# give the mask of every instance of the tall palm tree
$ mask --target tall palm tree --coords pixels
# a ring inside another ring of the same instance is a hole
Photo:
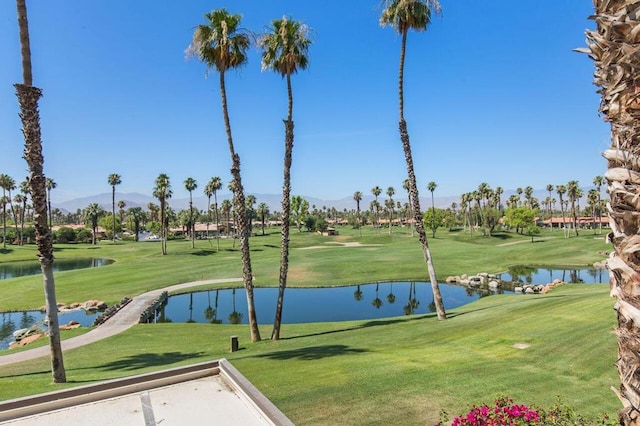
[[[84,209],[83,214],[84,217],[91,222],[92,234],[92,245],[96,245],[97,241],[97,236],[98,220],[104,213],[104,209],[96,203],[91,203]]]
[[[126,202],[122,200],[119,200],[117,203],[120,222],[122,225],[124,222],[124,216],[125,212]]]
[[[599,202],[598,189],[593,188],[588,191],[587,196],[587,202],[591,209],[592,222],[592,226],[594,235],[596,234],[596,216],[597,218],[596,212],[599,207],[598,200]]]
[[[288,102],[287,117],[284,121],[285,129],[285,139],[284,172],[282,206],[281,253],[279,281],[279,293],[277,301],[274,325],[271,337],[274,341],[279,339],[282,311],[283,298],[287,280],[289,256],[290,212],[290,194],[291,190],[290,175],[294,137],[293,106],[293,98],[291,80],[291,75],[307,68],[309,61],[308,50],[313,41],[308,37],[309,31],[307,26],[298,21],[285,17],[273,20],[266,33],[260,37],[258,43],[262,51],[262,68],[271,70],[286,78]]]
[[[546,187],[547,192],[548,190],[549,196],[549,201],[552,199],[553,199],[552,193],[554,189],[554,186],[551,184],[547,184]],[[548,203],[548,217],[551,218],[552,216],[551,206],[551,202]]]
[[[133,207],[128,210],[128,216],[133,224],[134,237],[136,242],[140,241],[139,240],[140,224],[143,219],[145,214],[141,207]]]
[[[226,199],[221,203],[221,212],[225,217],[226,222],[225,227],[225,228],[227,232],[227,236],[230,235],[231,224],[231,218],[232,204],[230,200]]]
[[[217,251],[219,251],[219,220],[217,198],[217,191],[222,188],[222,182],[220,177],[212,177],[205,187],[204,191],[206,196],[208,197],[208,206],[207,210],[209,219],[210,217],[210,201],[212,194],[214,198],[214,207],[216,226],[216,231]]]
[[[639,115],[637,91],[637,77],[640,64],[636,51],[638,45],[637,36],[640,25],[635,2],[631,0],[603,1],[594,1],[596,29],[587,32],[588,48],[583,49],[595,62],[594,83],[599,87],[598,92],[602,97],[599,109],[603,117],[611,126],[611,147],[603,153],[609,167],[605,175],[610,196],[609,214],[614,252],[610,256],[607,267],[610,271],[611,294],[616,296],[618,355],[616,363],[621,383],[618,395],[624,407],[619,413],[621,425],[637,424],[640,417],[640,352],[638,348],[638,336],[640,332],[640,279],[637,272],[640,268],[640,262],[637,256],[637,232],[638,214],[637,199],[640,168],[638,128]]]
[[[51,211],[52,211],[51,204],[51,191],[57,187],[57,183],[51,178],[46,178],[46,193],[47,197],[48,213],[48,224],[50,229],[53,225]]]
[[[167,211],[166,200],[170,199],[172,195],[172,191],[169,177],[166,174],[162,173],[156,178],[153,192],[153,196],[159,200],[160,206],[159,210],[160,216],[161,242],[161,247],[162,255],[167,255],[167,241],[168,231],[166,215]]]
[[[597,176],[593,178],[593,183],[597,192],[597,209],[598,223],[599,233],[602,234],[602,212],[601,187],[605,184],[605,180],[603,176]]]
[[[378,213],[379,207],[378,196],[382,193],[382,189],[378,186],[373,187],[370,192],[374,195],[375,199],[375,203],[371,205],[376,206],[375,213],[375,227],[377,230],[379,235],[380,232],[379,227],[379,220]]]
[[[425,30],[430,22],[433,13],[438,14],[441,10],[438,0],[384,0],[385,8],[382,13],[380,20],[381,25],[389,25],[402,36],[398,84],[399,90],[399,130],[407,167],[411,200],[416,228],[423,251],[424,258],[427,265],[438,316],[440,320],[446,319],[446,314],[436,275],[421,216],[420,204],[407,125],[404,116],[404,67],[407,35],[410,29],[421,31]]]
[[[116,228],[115,207],[116,204],[115,199],[115,189],[117,185],[121,184],[121,175],[114,173],[108,176],[108,182],[112,189],[112,211],[113,239],[113,243],[117,242],[116,241]]]
[[[578,181],[574,180],[570,180],[567,185],[567,196],[571,204],[571,213],[573,221],[573,226],[576,236],[578,236],[578,230],[577,221],[578,209],[576,209],[576,201],[582,196],[582,192],[578,185]]]
[[[497,186],[495,190],[496,200],[496,209],[502,211],[501,199],[501,195],[502,195],[504,191],[502,187],[501,186]]]
[[[38,256],[43,274],[43,284],[46,302],[46,308],[49,330],[49,338],[53,381],[57,383],[66,382],[66,376],[60,339],[53,267],[54,262],[52,237],[47,219],[47,208],[46,183],[43,171],[44,159],[42,153],[42,143],[38,102],[42,94],[41,90],[33,85],[30,47],[26,0],[16,0],[21,51],[23,78],[23,84],[15,84],[20,110],[20,114],[25,144],[24,156],[29,168],[29,186],[36,218],[35,227]]]
[[[249,321],[252,342],[261,340],[256,316],[253,289],[253,275],[251,265],[249,241],[250,231],[248,227],[244,191],[242,184],[240,168],[240,157],[235,151],[228,112],[225,79],[226,71],[239,68],[247,62],[247,51],[251,44],[251,36],[240,27],[241,15],[237,14],[231,14],[225,9],[217,9],[205,14],[206,24],[197,25],[192,42],[186,51],[188,55],[195,56],[209,68],[218,71],[223,116],[232,165],[231,169],[233,197],[238,218],[243,268],[243,280],[247,298]]]
[[[193,208],[192,193],[197,187],[197,183],[195,179],[189,177],[185,179],[184,184],[185,188],[189,193],[189,231],[191,238],[191,242],[192,248],[195,248],[195,225],[193,215]]]
[[[24,244],[23,238],[24,234],[24,227],[25,219],[27,208],[28,197],[30,192],[29,185],[29,179],[28,176],[25,180],[20,183],[20,191],[23,197],[22,199],[21,218],[21,228],[20,235],[21,233],[20,245]]]
[[[434,192],[437,187],[437,186],[436,182],[432,181],[428,183],[427,188],[431,193],[432,209],[432,235],[434,239],[435,237],[436,232],[435,217],[435,213],[434,196]]]
[[[3,247],[6,248],[6,218],[7,214],[6,210],[6,206],[9,201],[10,197],[6,195],[8,191],[10,195],[11,188],[15,189],[15,181],[8,175],[4,174],[0,174],[0,188],[2,188],[2,194],[3,218]]]
[[[392,197],[395,193],[395,189],[393,187],[389,186],[386,191],[386,193],[389,197],[388,202],[388,208],[390,213],[389,218],[389,235],[391,235],[392,231],[393,212],[394,204]]]
[[[265,235],[265,221],[268,217],[270,212],[269,213],[269,208],[266,203],[262,202],[262,203],[258,204],[256,212],[261,221],[262,236],[263,235]]]
[[[563,196],[567,191],[567,189],[565,185],[556,185],[556,191],[558,195],[561,212],[562,220],[563,232],[566,239],[567,237],[567,231],[565,221],[564,205]]]
[[[360,236],[362,236],[362,225],[360,217],[360,203],[362,199],[362,194],[359,190],[353,193],[353,198],[356,203],[356,219],[358,224],[358,228],[360,233]]]

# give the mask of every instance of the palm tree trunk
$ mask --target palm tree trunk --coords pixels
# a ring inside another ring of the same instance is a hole
[[[429,248],[422,218],[413,163],[409,136],[405,119],[403,113],[403,75],[407,34],[404,30],[402,39],[399,72],[399,108],[400,116],[399,127],[400,135],[406,162],[409,181],[409,189],[415,225],[422,248],[430,279],[437,315],[439,320],[446,320],[446,313],[436,276],[431,254]]]
[[[607,264],[609,271],[611,295],[616,297],[618,353],[616,364],[620,380],[619,390],[614,389],[622,403],[624,408],[619,412],[620,424],[629,425],[640,425],[640,303],[640,261],[638,255],[638,218],[640,214],[636,200],[640,185],[640,152],[639,133],[640,111],[637,95],[637,71],[640,64],[635,52],[638,45],[636,38],[637,30],[640,26],[640,20],[637,15],[637,7],[632,0],[605,1],[594,0],[596,30],[587,32],[589,49],[581,49],[595,61],[594,83],[598,86],[602,97],[599,110],[606,121],[611,124],[611,148],[603,153],[608,162],[608,169],[605,175],[610,196],[609,212],[611,231],[608,238],[613,244],[614,251],[610,255]]]
[[[216,229],[216,234],[217,250],[219,253],[220,236],[219,223],[218,208],[217,199],[217,195],[215,191],[214,192],[214,207],[215,211]]]
[[[166,245],[166,237],[165,218],[166,213],[165,210],[165,202],[164,198],[160,198],[160,220],[161,230],[160,228],[161,236],[161,249],[162,255],[166,255],[167,254]]]
[[[116,241],[116,230],[115,211],[115,185],[112,185],[112,217],[113,223],[112,221],[113,227],[113,243],[117,242]]]
[[[6,205],[5,192],[3,187],[2,208],[3,206],[3,248],[6,248]]]
[[[261,340],[254,303],[253,282],[250,254],[248,221],[245,202],[244,191],[241,180],[240,165],[240,159],[239,155],[235,153],[228,113],[225,83],[224,77],[225,73],[221,70],[220,74],[220,87],[222,103],[222,107],[226,133],[232,162],[231,172],[233,179],[233,183],[232,187],[234,195],[234,200],[238,218],[237,217],[240,237],[243,269],[243,279],[247,300],[249,321],[251,337],[252,342],[256,342]]]
[[[44,160],[42,152],[41,130],[38,103],[43,91],[33,86],[29,34],[26,4],[25,0],[17,0],[17,12],[20,36],[23,73],[23,84],[16,84],[15,86],[20,107],[20,114],[25,142],[24,156],[28,164],[30,172],[29,182],[35,216],[36,243],[38,250],[38,256],[43,274],[43,284],[45,296],[47,317],[49,322],[49,333],[52,375],[55,383],[67,382],[60,339],[55,288],[55,282],[53,274],[53,248],[51,230],[47,223],[47,209],[46,180],[43,171]]]
[[[288,104],[288,115],[285,123],[285,147],[284,170],[283,196],[282,201],[282,227],[281,256],[279,280],[279,288],[274,325],[271,338],[274,340],[278,340],[280,336],[284,294],[287,282],[288,266],[290,223],[290,174],[292,159],[292,152],[294,141],[294,124],[292,118],[292,113],[293,101],[291,83],[289,74],[287,74]]]
[[[41,90],[35,87],[21,84],[15,84],[20,107],[20,115],[22,122],[25,141],[25,158],[29,166],[30,174],[29,181],[35,217],[36,242],[38,250],[38,256],[43,276],[43,282],[46,304],[46,313],[49,325],[49,333],[52,375],[55,383],[67,382],[60,339],[53,267],[54,262],[52,236],[47,221],[47,201],[45,183],[45,177],[43,173],[43,159],[38,101],[42,94]],[[18,8],[20,12],[20,3],[25,9],[24,0],[18,0]],[[23,29],[21,24],[21,34]]]

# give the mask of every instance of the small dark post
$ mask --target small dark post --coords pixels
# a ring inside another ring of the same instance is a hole
[[[235,352],[239,350],[238,336],[232,336],[230,337],[231,347],[231,352]]]

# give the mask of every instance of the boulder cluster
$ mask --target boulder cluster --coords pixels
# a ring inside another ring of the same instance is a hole
[[[517,293],[532,294],[545,294],[555,287],[565,283],[557,278],[551,283],[542,285],[524,284],[520,282],[514,282],[501,280],[498,276],[482,272],[470,276],[465,274],[458,276],[448,276],[445,281],[450,284],[456,284],[466,286],[472,288],[487,288],[493,291],[504,288],[511,290]]]
[[[458,276],[450,276],[446,278],[446,282],[450,284],[458,284],[474,288],[477,287],[486,286],[490,288],[496,290],[502,287],[504,282],[495,275],[482,272],[470,276],[466,274]]]
[[[530,294],[545,294],[547,293],[557,286],[565,284],[561,279],[556,279],[551,283],[543,285],[533,285],[527,284],[519,286],[514,287],[514,291],[519,293]]]
[[[82,303],[80,302],[76,302],[68,304],[64,303],[57,303],[58,312],[63,312],[67,311],[72,310],[82,309],[88,312],[93,312],[102,311],[106,309],[107,305],[104,301],[94,300],[89,300]],[[44,313],[46,311],[46,307],[42,306],[39,310]]]
[[[40,329],[36,324],[28,328],[25,328],[14,331],[13,334],[14,341],[9,345],[9,349],[20,347],[27,345],[37,340],[46,335],[46,332]],[[59,328],[61,330],[68,330],[78,328],[81,326],[77,321],[72,320],[68,324],[60,325]]]

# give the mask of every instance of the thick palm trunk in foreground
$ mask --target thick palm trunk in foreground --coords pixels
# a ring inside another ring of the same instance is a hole
[[[31,57],[27,12],[25,0],[17,0],[17,11],[20,39],[23,75],[23,84],[16,84],[15,86],[20,108],[20,115],[25,143],[24,155],[29,167],[29,184],[34,212],[36,240],[39,260],[43,274],[43,282],[49,331],[52,375],[55,383],[66,382],[66,375],[63,362],[63,355],[60,340],[54,277],[53,272],[53,263],[54,259],[52,237],[47,218],[46,180],[43,170],[44,159],[42,153],[41,131],[38,104],[42,92],[39,88],[33,87]]]
[[[611,148],[603,153],[608,162],[608,170],[605,176],[611,198],[608,208],[612,231],[610,235],[614,249],[608,261],[611,294],[617,298],[615,306],[617,317],[618,358],[616,362],[620,379],[620,388],[615,390],[624,407],[619,413],[621,424],[630,425],[640,425],[640,204],[636,196],[640,191],[640,109],[638,77],[640,73],[640,58],[637,53],[640,48],[640,3],[636,0],[594,0],[596,30],[586,32],[590,48],[578,50],[588,53],[595,62],[594,83],[599,86],[602,97],[600,111],[611,126]]]
[[[30,174],[29,181],[35,220],[36,243],[38,250],[38,256],[43,276],[43,283],[45,296],[46,312],[48,321],[53,381],[57,383],[66,382],[66,377],[60,339],[53,269],[54,258],[53,254],[52,237],[48,224],[47,213],[47,203],[45,183],[45,177],[43,173],[43,160],[38,105],[38,101],[41,96],[41,90],[35,87],[17,84],[15,85],[20,106],[20,115],[22,122],[25,141],[25,158],[29,166]]]

